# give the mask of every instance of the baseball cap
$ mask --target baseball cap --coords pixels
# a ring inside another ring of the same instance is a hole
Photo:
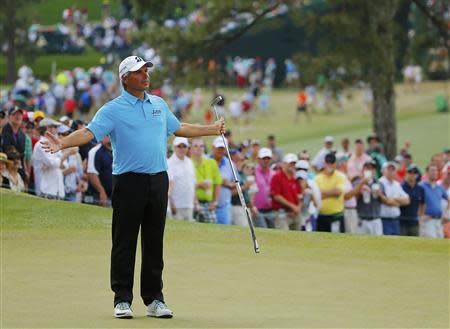
[[[45,118],[45,116],[44,112],[40,111],[35,111],[33,114],[33,119],[34,121],[40,118],[41,119]]]
[[[272,158],[273,156],[272,151],[268,148],[261,148],[258,152],[258,158],[262,159],[267,157]]]
[[[372,159],[373,160],[369,160],[364,163],[364,166],[371,166],[376,167],[376,161]]]
[[[8,160],[8,158],[6,154],[1,152],[0,153],[0,161],[7,162]]]
[[[62,124],[61,123],[55,120],[48,118],[43,118],[39,123],[39,127],[46,127],[53,126],[58,127]]]
[[[329,163],[332,164],[336,163],[336,154],[335,156],[334,152],[329,152],[331,153],[326,154],[324,160],[325,163]]]
[[[189,146],[189,142],[187,138],[183,137],[175,137],[173,141],[173,146],[177,146],[181,144],[183,144],[187,146]]]
[[[384,170],[388,168],[389,167],[394,167],[394,169],[397,169],[397,165],[396,163],[392,161],[387,161],[389,162],[385,162],[382,167],[382,170]]]
[[[214,140],[212,145],[214,146],[212,147],[218,148],[222,147],[224,148],[226,147],[224,142],[221,136],[218,137]]]
[[[414,171],[418,172],[419,170],[416,164],[412,163],[408,165],[407,168],[407,172]]]
[[[65,115],[59,118],[61,119],[57,120],[61,123],[63,123],[67,121],[71,122],[72,120],[67,116]]]
[[[327,143],[332,143],[334,142],[334,138],[331,136],[327,136],[324,138],[324,142]]]
[[[308,173],[307,172],[303,170],[298,170],[300,171],[296,171],[296,178],[299,179],[303,179],[303,180],[307,179],[308,175]]]
[[[146,65],[148,67],[152,67],[153,63],[149,61],[146,61],[140,57],[136,56],[130,56],[122,60],[122,61],[119,66],[119,79],[121,79],[125,74],[129,72],[133,72],[139,70],[142,66]]]
[[[251,141],[251,145],[260,145],[260,141],[257,139],[255,139]]]
[[[292,153],[289,153],[284,156],[283,161],[285,163],[293,163],[293,162],[297,163],[298,159],[297,155]]]
[[[304,160],[300,160],[298,161],[297,161],[296,165],[296,169],[299,170],[304,170],[308,171],[309,169],[309,165],[308,161]]]
[[[59,125],[58,129],[57,130],[58,134],[65,134],[69,132],[70,131],[72,130],[67,126],[65,125]]]
[[[21,111],[23,111],[20,107],[16,106],[12,107],[8,110],[8,115],[12,115],[18,112],[19,111],[23,112]]]

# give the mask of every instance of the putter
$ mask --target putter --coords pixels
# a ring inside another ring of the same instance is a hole
[[[260,251],[259,247],[254,230],[254,228],[251,213],[246,204],[243,195],[239,180],[237,177],[231,158],[227,142],[223,133],[222,132],[221,136],[224,143],[225,147],[233,174],[234,178],[234,182],[239,196],[240,202],[245,211],[249,227],[254,248],[255,253],[259,253]],[[216,109],[216,105],[224,99],[219,95],[213,100],[212,105],[217,120],[220,120]]]

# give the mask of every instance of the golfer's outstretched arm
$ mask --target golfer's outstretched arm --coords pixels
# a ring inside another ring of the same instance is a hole
[[[175,135],[181,137],[185,137],[189,138],[191,137],[210,136],[219,135],[225,132],[225,123],[223,117],[211,125],[201,125],[197,124],[181,123],[181,126],[175,131]]]
[[[61,138],[49,132],[46,132],[45,137],[48,139],[45,141],[41,141],[42,146],[45,151],[48,152],[54,153],[66,148],[82,145],[86,144],[94,138],[93,134],[89,129],[83,128],[84,129],[77,130],[69,135],[65,137]]]

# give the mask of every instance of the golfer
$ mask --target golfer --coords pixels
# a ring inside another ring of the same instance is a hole
[[[41,142],[45,151],[53,153],[63,149],[85,144],[92,140],[101,141],[104,136],[109,135],[112,144],[113,158],[112,172],[113,176],[112,204],[113,210],[112,222],[111,287],[115,294],[114,301],[114,316],[118,318],[133,318],[133,313],[131,307],[136,249],[139,230],[141,228],[142,261],[141,270],[141,296],[147,308],[146,315],[161,318],[172,318],[173,312],[166,306],[162,292],[163,284],[162,278],[163,266],[163,242],[168,196],[168,181],[166,157],[167,139],[172,134],[183,137],[193,137],[222,134],[225,128],[223,118],[211,125],[196,125],[178,122],[163,99],[145,92],[149,86],[149,75],[148,70],[153,64],[136,56],[131,56],[124,59],[119,65],[119,77],[124,89],[121,95],[101,107],[87,127],[76,131],[65,137],[60,138],[50,133],[45,134],[48,140]]]

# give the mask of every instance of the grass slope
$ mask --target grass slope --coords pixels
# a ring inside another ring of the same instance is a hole
[[[286,232],[271,230],[256,230],[263,252],[259,255],[253,254],[248,231],[243,228],[169,221],[166,228],[165,255],[165,292],[167,301],[176,313],[173,320],[158,320],[144,317],[144,308],[139,297],[139,260],[136,267],[134,311],[136,316],[133,320],[117,320],[112,317],[112,294],[109,288],[110,227],[111,210],[88,206],[46,200],[2,190],[0,195],[1,217],[1,328],[61,328],[65,327],[90,328],[119,328],[163,327],[180,328],[221,327],[384,327],[434,327],[449,328],[449,241],[350,235]]]

